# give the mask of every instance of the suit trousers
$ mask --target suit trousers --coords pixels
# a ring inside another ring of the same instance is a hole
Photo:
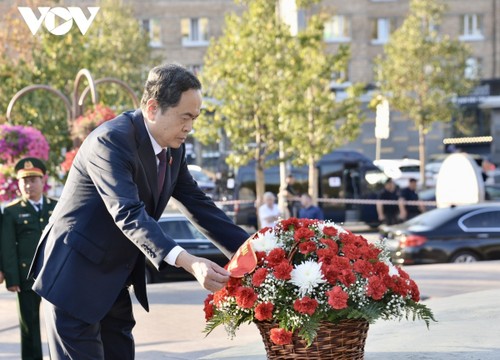
[[[123,288],[110,310],[100,322],[93,324],[89,324],[73,316],[43,299],[48,342],[51,360],[60,360],[64,359],[81,360],[133,360],[135,356],[135,347],[132,330],[135,325],[132,309],[132,304],[128,288]]]
[[[43,357],[41,341],[40,320],[39,312],[40,306],[40,296],[31,290],[23,290],[17,294],[20,327],[21,333],[21,351],[23,360],[42,360]]]

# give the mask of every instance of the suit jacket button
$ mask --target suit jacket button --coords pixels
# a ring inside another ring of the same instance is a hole
[[[24,224],[28,224],[28,221],[26,220],[24,220]]]
[[[42,218],[40,218],[40,222],[43,222],[45,220]]]
[[[27,264],[23,262],[21,265],[24,269],[27,265]]]

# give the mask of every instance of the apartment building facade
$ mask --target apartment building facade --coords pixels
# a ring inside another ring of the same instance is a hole
[[[442,0],[448,7],[439,31],[468,44],[472,50],[472,55],[468,62],[469,66],[464,76],[471,76],[481,80],[481,85],[469,96],[458,100],[464,107],[465,116],[459,120],[454,118],[448,123],[436,123],[427,136],[427,154],[442,153],[452,146],[473,152],[491,154],[495,163],[500,163],[500,24],[500,0]],[[223,32],[225,14],[232,12],[241,13],[245,7],[230,0],[122,0],[126,4],[132,6],[137,20],[150,35],[150,45],[165,61],[181,63],[197,72],[203,71],[203,59],[211,38],[218,38]],[[321,7],[331,12],[332,16],[326,25],[324,38],[328,52],[335,52],[341,44],[349,44],[352,56],[348,67],[342,75],[349,83],[362,82],[374,88],[374,58],[383,52],[383,47],[394,30],[402,24],[409,9],[409,0],[323,0],[316,8]],[[392,110],[390,115],[390,138],[381,141],[380,158],[418,157],[418,133],[412,121]],[[358,139],[346,145],[347,148],[358,150],[375,159],[376,141],[374,134],[375,114],[367,110],[367,118]],[[98,1],[62,1],[63,6],[98,6]],[[473,128],[454,126],[461,121],[468,121]],[[307,13],[298,12],[299,24],[307,19]],[[13,1],[0,0],[0,9]],[[333,87],[332,91],[342,91],[343,86]]]

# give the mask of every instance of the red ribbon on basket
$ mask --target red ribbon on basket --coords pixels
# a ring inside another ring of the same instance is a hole
[[[249,237],[240,247],[234,255],[227,265],[227,269],[230,273],[232,277],[236,278],[240,278],[247,274],[252,272],[255,270],[257,263],[257,258],[255,253],[250,243],[253,237]]]

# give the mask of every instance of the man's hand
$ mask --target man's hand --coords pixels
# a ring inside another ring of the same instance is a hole
[[[4,275],[2,271],[0,271],[0,284],[3,283],[4,279]]]
[[[11,292],[20,292],[21,290],[20,291],[20,286],[16,285],[14,286],[8,287],[7,290]]]
[[[193,275],[202,286],[205,289],[212,292],[222,289],[229,280],[229,272],[220,266],[213,262],[204,258],[194,256],[185,251],[182,251],[177,258],[176,265],[181,267]]]

